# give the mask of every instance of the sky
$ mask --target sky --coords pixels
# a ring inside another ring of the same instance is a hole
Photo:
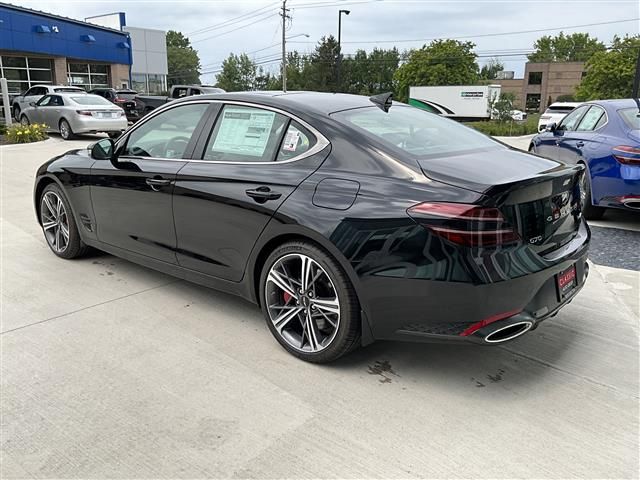
[[[609,45],[614,35],[640,34],[640,2],[636,0],[322,0],[287,0],[290,18],[286,25],[287,49],[309,54],[322,36],[337,35],[339,9],[349,9],[351,14],[342,16],[342,50],[344,54],[354,53],[359,47],[369,51],[375,47],[390,48],[395,46],[400,50],[420,47],[434,38],[458,38],[474,42],[480,66],[494,55],[505,64],[505,70],[514,70],[517,78],[521,78],[526,60],[523,53],[531,50],[536,39],[543,35],[555,35],[562,29],[565,33],[587,32]],[[215,74],[223,60],[231,53],[247,52],[268,71],[277,72],[282,31],[281,19],[277,12],[283,1],[257,0],[210,0],[206,1],[162,0],[93,1],[89,0],[31,0],[13,1],[14,4],[81,20],[90,16],[120,11],[125,12],[128,26],[180,31],[188,36],[200,56],[203,74],[200,80],[206,84],[215,82]],[[630,19],[624,23],[595,24]],[[525,31],[529,33],[495,34]],[[544,29],[548,32],[529,32]]]

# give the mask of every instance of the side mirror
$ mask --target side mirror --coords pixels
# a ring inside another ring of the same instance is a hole
[[[115,144],[113,140],[109,138],[106,138],[99,141],[92,145],[91,150],[91,158],[98,160],[112,160],[114,154],[115,148]]]
[[[545,126],[545,131],[548,132],[552,132],[556,131],[557,127],[557,124],[554,122]]]
[[[32,101],[28,103],[30,104],[29,105],[32,107],[36,107],[36,102]]]

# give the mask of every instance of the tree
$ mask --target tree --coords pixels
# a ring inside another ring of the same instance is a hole
[[[200,60],[198,54],[191,45],[189,39],[180,32],[169,30],[166,35],[168,70],[168,86],[179,84],[200,84]]]
[[[491,105],[492,113],[492,118],[497,120],[500,122],[505,122],[512,121],[511,111],[515,108],[513,105],[515,101],[515,94],[508,92],[504,92],[499,96],[497,100],[493,101]]]
[[[364,50],[358,50],[352,57],[344,59],[342,63],[342,86],[341,90],[345,92],[364,95],[372,95],[385,92],[393,91],[394,87],[394,74],[398,67],[400,60],[400,55],[396,47],[388,50],[375,48],[369,54]]]
[[[590,37],[589,33],[575,33],[568,35],[561,33],[554,37],[548,36],[544,36],[538,39],[534,45],[535,51],[527,56],[530,62],[557,62],[580,61],[587,61],[594,53],[605,51],[605,45],[595,38]]]
[[[410,51],[406,62],[397,69],[394,75],[399,100],[407,100],[410,86],[447,85],[462,85],[475,83],[478,79],[478,67],[475,53],[471,50],[476,46],[471,42],[464,42],[448,39],[444,40],[437,40],[419,49]]]
[[[615,37],[609,50],[595,53],[587,62],[585,66],[585,76],[576,91],[576,98],[581,101],[600,99],[623,98],[630,98],[632,94],[633,83],[638,56],[640,49],[640,34],[635,36]]]
[[[247,54],[243,53],[239,55],[230,54],[228,58],[223,61],[222,66],[222,71],[216,76],[216,86],[230,92],[235,91],[247,91],[256,89],[256,76],[258,72],[255,63],[249,58]],[[264,81],[261,79],[261,83]]]
[[[329,91],[333,92],[337,91],[337,59],[340,52],[336,39],[332,36],[322,37],[314,52],[310,56],[309,63],[303,70],[304,88],[309,90],[324,91]]]
[[[479,75],[480,79],[487,80],[493,80],[497,78],[498,72],[504,71],[504,64],[497,59],[493,59],[489,60],[489,62],[482,67]]]

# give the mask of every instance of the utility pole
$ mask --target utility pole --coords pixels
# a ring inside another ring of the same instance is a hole
[[[282,11],[280,14],[282,18],[282,86],[283,92],[287,92],[287,69],[286,46],[286,20],[292,18],[286,13],[290,10],[286,8],[286,1],[288,0],[283,0],[282,7]]]

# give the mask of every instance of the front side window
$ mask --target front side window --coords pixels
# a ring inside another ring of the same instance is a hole
[[[36,102],[36,105],[39,106],[46,106],[50,105],[53,96],[49,95],[46,95]]]
[[[128,156],[165,158],[182,158],[188,144],[195,130],[209,105],[205,103],[197,104],[181,105],[164,111],[154,116],[132,131],[128,138],[125,146],[121,155]]]
[[[64,106],[64,103],[63,98],[57,95],[53,95],[52,97],[51,95],[51,101],[49,102],[49,106]]]
[[[425,156],[460,153],[466,151],[484,148],[499,147],[499,144],[488,137],[455,121],[447,119],[414,107],[393,105],[387,113],[375,106],[360,108],[333,113],[332,116],[338,120],[356,127],[384,142],[416,156]]]
[[[280,145],[289,119],[285,116],[275,112],[258,108],[232,105],[226,105],[219,115],[213,131],[209,139],[205,152],[204,159],[212,161],[239,162],[266,162],[273,161]]]
[[[606,116],[605,111],[601,108],[596,106],[592,106],[583,117],[580,122],[576,130],[579,131],[590,131],[594,130],[604,124]]]
[[[578,123],[589,107],[588,105],[586,106],[582,106],[574,110],[561,120],[558,130],[570,131],[574,131],[577,127]]]

